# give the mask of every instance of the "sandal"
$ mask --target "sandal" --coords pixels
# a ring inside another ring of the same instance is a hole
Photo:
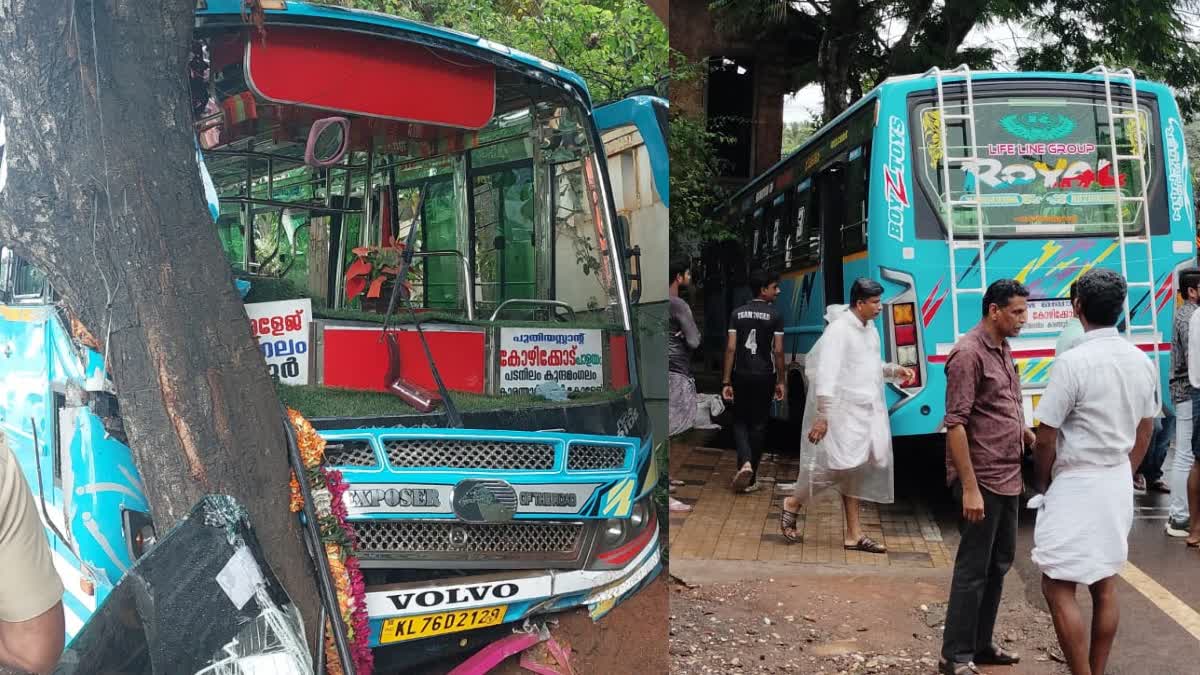
[[[782,535],[788,543],[799,543],[802,539],[797,526],[799,512],[793,512],[781,507],[780,522],[779,520]]]
[[[887,547],[873,540],[864,534],[855,544],[849,545],[844,544],[845,550],[854,550],[877,554],[883,554],[887,552]]]
[[[939,675],[976,675],[980,673],[976,666],[973,662],[962,663],[962,662],[948,662],[944,658],[940,660],[938,669]]]
[[[740,491],[747,487],[750,484],[753,473],[752,469],[746,468],[742,468],[734,476],[731,486],[734,491]]]
[[[974,658],[974,663],[982,665],[1002,665],[1000,666],[1014,665],[1020,662],[1020,656],[1014,652],[1008,652],[996,644],[992,644],[987,650],[977,653]]]
[[[1186,546],[1190,548],[1200,548],[1200,540],[1194,540],[1190,538],[1186,540]]]

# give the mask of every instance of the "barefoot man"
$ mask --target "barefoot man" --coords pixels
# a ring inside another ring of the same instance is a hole
[[[1035,450],[1037,488],[1044,493],[1031,500],[1028,507],[1038,509],[1032,558],[1042,571],[1042,585],[1062,650],[1073,675],[1103,675],[1118,624],[1116,576],[1126,562],[1134,511],[1132,476],[1145,454],[1159,409],[1156,371],[1148,356],[1120,335],[1114,326],[1122,316],[1127,287],[1125,281],[1111,270],[1091,270],[1078,279],[1074,309],[1086,332],[1078,346],[1057,358],[1036,414],[1040,421]],[[1088,587],[1093,603],[1091,641],[1075,596],[1077,583]]]
[[[862,531],[858,509],[859,499],[888,504],[894,500],[893,466],[888,413],[883,394],[884,378],[905,383],[915,376],[910,369],[882,362],[879,338],[873,323],[880,312],[883,287],[873,279],[859,278],[850,289],[850,306],[834,305],[827,310],[828,327],[806,358],[806,376],[810,382],[802,427],[810,430],[801,447],[801,465],[793,495],[784,500],[779,521],[783,536],[790,542],[799,541],[796,518],[801,507],[824,489],[834,489],[841,493],[846,521],[844,548],[872,553],[886,553],[884,545],[871,539]]]

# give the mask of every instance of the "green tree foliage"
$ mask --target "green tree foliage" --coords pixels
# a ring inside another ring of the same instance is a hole
[[[803,122],[790,122],[785,124],[782,137],[781,154],[785,156],[789,154],[798,148],[820,127],[817,119]]]
[[[665,27],[642,0],[341,0],[340,5],[383,12],[468,32],[529,53],[566,67],[585,78],[595,101],[617,100],[632,90],[655,86],[667,73],[668,40]]]
[[[714,210],[724,196],[717,179],[721,172],[716,156],[716,146],[727,140],[708,130],[705,119],[671,111],[669,149],[671,158],[670,175],[672,205],[670,211],[670,250],[672,255],[697,256],[703,241],[725,239],[732,234],[725,224],[714,217]]]
[[[762,42],[791,41],[811,44],[814,67],[792,69],[798,78],[792,84],[796,90],[809,83],[820,83],[825,97],[823,118],[829,121],[876,83],[891,75],[923,72],[932,66],[953,67],[963,62],[975,68],[994,68],[1000,51],[991,46],[964,48],[964,40],[973,29],[1008,20],[1023,27],[1035,42],[1017,56],[1020,69],[1081,70],[1105,62],[1111,66],[1132,66],[1140,75],[1165,82],[1176,89],[1185,114],[1190,116],[1200,103],[1200,46],[1188,39],[1188,19],[1200,4],[1197,0],[1147,0],[1114,2],[1087,0],[821,0],[791,3],[778,0],[711,0],[721,28]],[[886,41],[879,30],[891,21],[905,30],[898,38]]]

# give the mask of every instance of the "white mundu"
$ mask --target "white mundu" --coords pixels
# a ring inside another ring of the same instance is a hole
[[[1057,358],[1035,415],[1045,424],[1057,430],[1057,450],[1050,487],[1042,500],[1031,500],[1030,508],[1039,508],[1032,559],[1051,579],[1090,584],[1118,573],[1126,561],[1133,516],[1133,477],[1129,456],[1135,444],[1137,427],[1143,419],[1157,417],[1159,406],[1155,368],[1149,358],[1111,327],[1089,331],[1077,346]]]
[[[882,362],[879,337],[873,321],[865,325],[846,305],[833,305],[827,311],[828,326],[806,358],[805,366],[808,386],[802,430],[801,468],[795,487],[796,495],[806,502],[815,494],[827,488],[834,488],[845,495],[879,503],[891,503],[894,499],[893,469],[890,426],[883,388],[885,378],[901,376],[902,368]],[[828,419],[828,432],[820,443],[814,444],[808,439],[808,433],[817,417]]]

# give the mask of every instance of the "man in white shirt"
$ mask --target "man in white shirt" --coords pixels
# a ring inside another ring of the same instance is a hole
[[[1119,615],[1115,579],[1128,557],[1128,537],[1133,521],[1133,473],[1145,454],[1159,406],[1157,372],[1149,358],[1114,329],[1122,314],[1127,288],[1125,281],[1112,270],[1091,270],[1078,279],[1074,309],[1086,331],[1083,341],[1057,358],[1035,416],[1041,421],[1035,446],[1036,486],[1041,493],[1028,506],[1038,509],[1032,558],[1042,572],[1042,589],[1049,605],[1060,644],[1073,675],[1103,674],[1117,629]],[[1077,583],[1088,586],[1093,602],[1091,642],[1075,595]]]

